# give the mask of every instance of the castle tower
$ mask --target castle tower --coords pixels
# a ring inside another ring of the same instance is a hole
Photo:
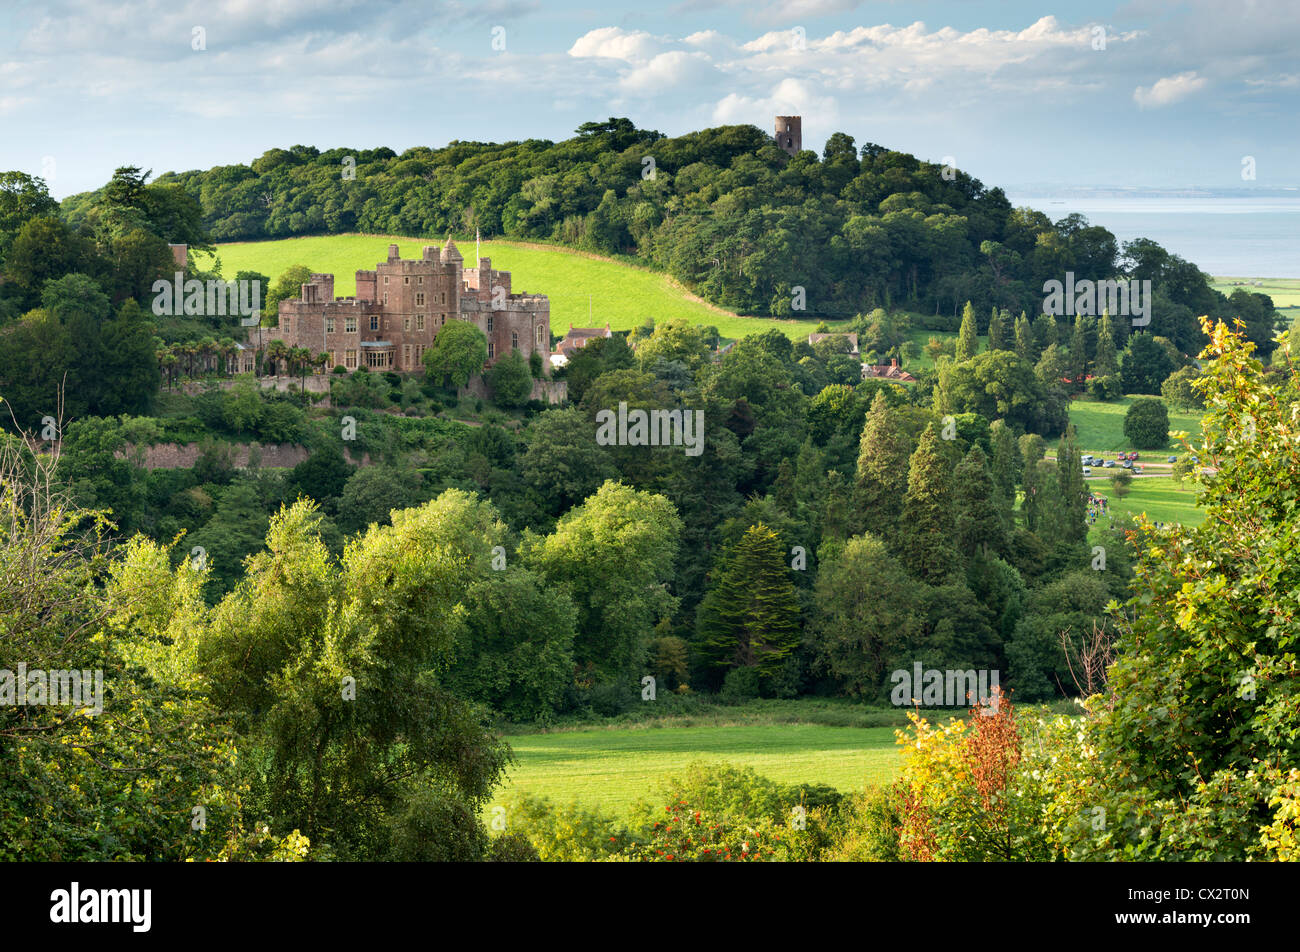
[[[775,139],[779,147],[792,156],[796,155],[802,149],[801,116],[776,116],[775,121]]]

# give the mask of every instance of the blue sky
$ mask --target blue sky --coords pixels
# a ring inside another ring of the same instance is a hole
[[[616,115],[671,135],[714,125],[751,122],[769,129],[774,113],[802,114],[806,147],[819,150],[833,131],[956,165],[992,185],[1237,186],[1300,185],[1296,123],[1300,94],[1300,3],[1292,0],[1140,0],[1125,3],[842,0],[702,0],[653,4],[605,0],[361,1],[349,0],[152,0],[111,4],[22,0],[0,7],[0,168],[45,173],[56,197],[100,186],[118,165],[134,164],[160,172],[250,161],[270,147],[404,148],[462,140],[563,139],[581,122]],[[1256,180],[1242,181],[1244,156],[1254,157]],[[205,49],[194,50],[196,28],[202,28]]]

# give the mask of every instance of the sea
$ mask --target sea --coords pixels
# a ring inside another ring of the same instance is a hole
[[[1294,197],[1274,195],[1263,197],[1143,194],[1139,196],[1007,191],[1012,206],[1028,206],[1046,214],[1054,222],[1074,212],[1111,231],[1120,243],[1137,238],[1149,238],[1213,276],[1269,278],[1300,278],[1300,192]]]

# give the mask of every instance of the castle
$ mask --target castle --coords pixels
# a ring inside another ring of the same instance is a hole
[[[389,244],[387,260],[377,264],[375,269],[356,271],[356,297],[334,297],[334,274],[312,274],[310,282],[301,285],[301,298],[279,302],[279,337],[287,345],[329,355],[330,367],[405,372],[423,371],[422,355],[448,320],[461,320],[474,324],[487,336],[488,365],[515,349],[526,357],[537,351],[546,361],[551,348],[549,302],[547,296],[511,292],[511,273],[492,270],[490,258],[480,258],[476,268],[465,268],[462,256],[449,236],[445,247],[425,246],[420,259],[401,260],[397,244]]]

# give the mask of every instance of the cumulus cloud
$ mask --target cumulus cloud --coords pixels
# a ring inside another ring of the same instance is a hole
[[[703,82],[713,70],[708,57],[702,53],[690,53],[682,51],[670,51],[655,56],[647,63],[632,70],[620,79],[620,88],[631,94],[653,94],[664,91],[679,84]]]
[[[1203,88],[1207,85],[1207,80],[1197,75],[1196,71],[1187,71],[1174,76],[1162,78],[1149,87],[1138,86],[1134,91],[1133,98],[1140,108],[1158,108],[1180,102]]]
[[[585,57],[615,59],[631,63],[646,62],[663,48],[663,44],[659,39],[644,31],[626,31],[618,27],[604,27],[589,31],[577,40],[568,51],[570,56],[581,58]]]

